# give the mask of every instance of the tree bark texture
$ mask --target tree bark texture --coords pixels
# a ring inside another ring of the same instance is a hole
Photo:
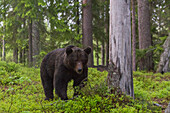
[[[103,39],[101,49],[101,65],[103,65],[104,67],[105,63],[105,47],[104,43],[105,44]]]
[[[3,29],[4,33],[2,43],[2,59],[0,60],[5,61],[6,59],[6,50],[5,46],[6,42],[5,40],[6,36],[6,26],[5,24]],[[3,16],[6,24],[6,13],[7,12],[3,13]],[[5,0],[3,0],[4,4],[4,10],[6,6],[6,4]]]
[[[2,42],[2,61],[5,61],[6,59],[5,46],[5,37],[4,35]]]
[[[33,60],[32,53],[32,20],[29,24],[29,52],[28,59],[30,68],[32,65]]]
[[[34,21],[32,25],[32,31],[33,35],[32,44],[32,48],[33,62],[33,66],[36,67],[37,67],[37,60],[38,62],[37,54],[38,56],[40,51],[39,50],[39,46],[40,38],[39,34],[38,21]]]
[[[79,29],[80,24],[79,15],[79,4],[77,4],[77,19],[76,23],[78,27],[77,28],[77,33],[78,35],[80,30]],[[79,2],[79,0],[75,1],[78,2]]]
[[[158,67],[157,72],[161,73],[170,72],[170,32],[169,35],[163,45],[164,51],[161,55],[160,57],[160,61]]]
[[[133,55],[132,59],[133,57],[132,61],[133,67],[133,71],[136,71],[136,26],[135,13],[135,0],[132,0],[132,41],[133,45],[132,46],[133,50],[132,48]]]
[[[107,67],[109,64],[109,1],[108,0],[104,0],[105,4],[104,9],[105,16],[104,14],[104,23],[105,25],[104,27],[105,37],[106,35],[104,44],[105,46],[105,63]]]
[[[16,63],[18,63],[18,48],[16,46],[13,50],[13,61]]]
[[[89,55],[88,66],[92,67],[94,63],[93,58],[93,44],[92,29],[92,1],[90,0],[84,0],[82,1],[83,5],[83,14],[82,23],[83,23],[82,25],[83,29],[82,27],[83,33],[83,38],[82,43],[83,41],[83,46],[84,48],[88,46],[90,46],[92,50],[91,54]]]
[[[108,83],[109,88],[120,88],[120,90],[126,94],[130,95],[130,96],[134,97],[133,84],[132,69],[131,42],[131,22],[130,17],[131,19],[130,10],[130,0],[123,1],[121,0],[110,0],[110,23],[109,50],[109,64]]]
[[[150,23],[149,1],[147,0],[138,0],[138,24],[139,40],[139,49],[145,49],[149,48],[149,45],[150,47],[152,42],[151,38]],[[141,59],[139,64],[140,70],[152,70],[153,66],[152,57],[152,53],[150,53],[152,52],[148,53],[142,58]]]
[[[99,52],[98,54],[99,48],[98,39],[96,37],[96,46],[97,50],[95,54],[96,56],[97,67],[99,64]]]

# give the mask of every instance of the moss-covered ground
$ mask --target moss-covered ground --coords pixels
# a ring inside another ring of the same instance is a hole
[[[72,80],[69,84],[68,91],[68,96],[70,100],[66,101],[61,101],[55,94],[55,99],[52,101],[44,101],[45,97],[41,83],[40,76],[40,70],[33,68],[28,68],[18,64],[12,63],[0,62],[0,113],[38,113],[47,112],[52,113],[50,112],[61,113],[84,113],[88,112],[97,113],[101,112],[104,113],[149,113],[151,112],[160,113],[164,111],[170,101],[170,73],[161,74],[157,73],[157,74],[152,73],[138,72],[134,72],[133,74],[134,88],[135,100],[127,96],[122,95],[118,94],[110,94],[107,88],[106,84],[107,72],[105,71],[101,72],[94,68],[89,68],[89,76],[87,84],[81,91],[82,95],[76,98],[72,99],[73,95]]]

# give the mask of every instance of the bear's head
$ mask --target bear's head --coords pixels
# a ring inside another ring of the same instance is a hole
[[[83,49],[73,46],[68,46],[65,51],[65,57],[64,62],[66,66],[67,67],[72,69],[78,74],[82,74],[83,70],[83,69],[87,64],[88,60],[88,56],[91,52],[91,48],[89,47],[85,48],[87,49]]]

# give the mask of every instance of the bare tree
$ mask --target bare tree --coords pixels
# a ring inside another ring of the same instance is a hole
[[[130,10],[130,0],[123,1],[121,0],[110,0],[110,35],[109,40],[110,38],[109,45],[109,66],[108,81],[108,85],[110,89],[114,88],[119,89],[120,87],[120,91],[125,93],[133,97],[134,97],[133,85],[132,70],[132,63],[131,58],[132,60],[131,51],[131,22],[130,17],[131,19]]]
[[[151,38],[150,25],[150,18],[149,1],[147,0],[138,0],[138,24],[139,40],[139,49],[146,49],[150,47],[152,42]],[[152,70],[153,66],[152,57],[152,53],[150,52],[148,53],[143,57],[141,59],[139,64],[140,70]]]
[[[92,49],[93,52],[93,43],[92,30],[92,1],[90,0],[84,0],[82,1],[83,5],[83,16],[82,21],[83,25],[82,23],[83,37],[83,46],[84,48],[88,46],[90,46]],[[89,54],[88,66],[93,66],[94,64],[93,57],[93,53],[92,51],[90,55]]]

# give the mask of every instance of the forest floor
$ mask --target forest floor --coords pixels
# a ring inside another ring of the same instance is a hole
[[[13,62],[8,63],[0,61],[0,113],[4,113],[8,112],[12,113],[14,112],[29,113],[53,112],[57,112],[61,113],[66,112],[72,113],[87,112],[91,112],[96,113],[101,112],[110,113],[108,112],[118,113],[122,112],[123,113],[134,113],[143,112],[150,113],[155,112],[159,113],[164,112],[167,106],[170,101],[170,73],[164,73],[163,75],[159,73],[152,73],[140,72],[138,71],[133,73],[134,90],[135,100],[130,97],[125,95],[115,94],[110,94],[108,89],[106,85],[107,71],[106,67],[101,66],[93,68],[89,68],[89,79],[85,88],[83,88],[81,92],[83,94],[77,98],[71,99],[73,96],[73,91],[72,84],[73,86],[73,81],[70,82],[68,88],[68,98],[71,100],[65,101],[61,101],[55,94],[55,99],[52,101],[44,101],[45,95],[41,84],[40,75],[40,69],[31,68],[23,67],[22,65],[13,63]]]

